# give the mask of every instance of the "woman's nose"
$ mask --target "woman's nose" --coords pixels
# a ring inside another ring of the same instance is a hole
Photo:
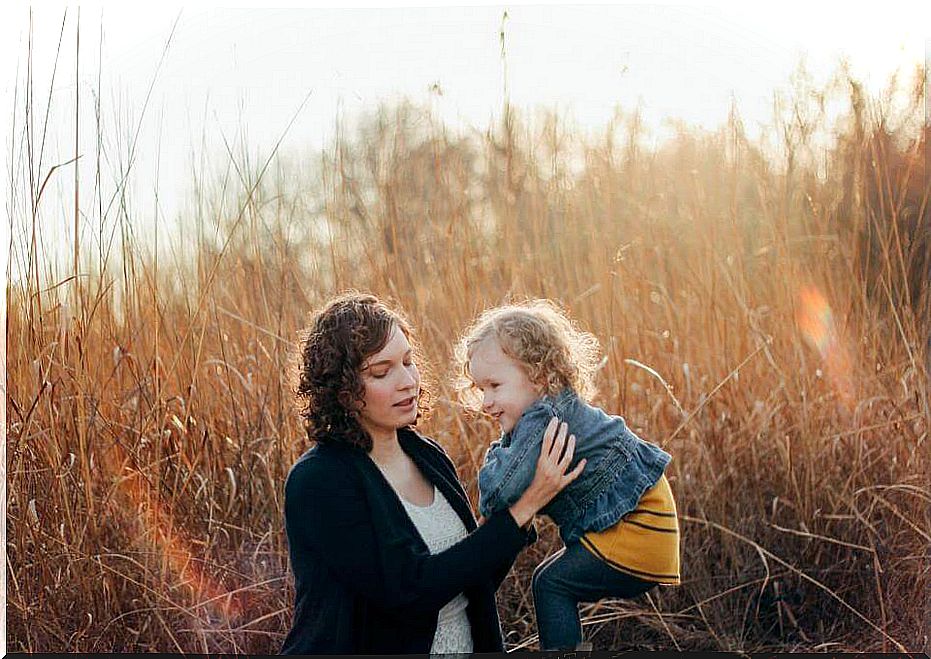
[[[416,385],[419,379],[419,375],[416,369],[408,368],[403,368],[403,374],[399,381],[399,389],[406,389]]]

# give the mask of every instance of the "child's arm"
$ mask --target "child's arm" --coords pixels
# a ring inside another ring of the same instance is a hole
[[[511,431],[511,443],[505,447],[500,441],[493,442],[486,453],[484,464],[478,475],[478,482],[480,495],[479,510],[482,516],[489,517],[496,511],[509,507],[517,501],[533,479],[537,461],[540,455],[543,435],[552,416],[551,411],[541,406],[529,409]]]

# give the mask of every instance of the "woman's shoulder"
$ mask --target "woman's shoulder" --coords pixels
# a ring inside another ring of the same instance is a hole
[[[448,454],[442,446],[435,440],[423,434],[412,428],[408,427],[399,430],[399,437],[405,436],[412,442],[421,446],[424,450],[439,453],[448,457]]]
[[[452,461],[444,447],[433,439],[416,431],[415,429],[409,427],[399,429],[399,438],[408,450],[414,450],[428,459],[432,459],[435,462],[439,461],[447,465],[451,470],[456,471]]]
[[[303,453],[290,468],[286,480],[285,489],[311,486],[315,483],[330,483],[336,481],[345,481],[347,473],[352,472],[350,450],[346,447],[318,443]]]

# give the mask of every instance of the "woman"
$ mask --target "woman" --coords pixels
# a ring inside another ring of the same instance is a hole
[[[521,549],[537,538],[530,524],[534,514],[581,473],[584,461],[566,474],[574,449],[574,437],[566,438],[565,423],[556,431],[555,418],[549,425],[533,482],[514,505],[493,515],[478,528],[453,464],[440,445],[410,429],[421,414],[422,396],[411,328],[404,318],[372,296],[350,292],[332,300],[316,314],[304,338],[297,393],[304,405],[302,413],[309,436],[317,443],[292,466],[285,487],[285,517],[296,596],[293,626],[282,647],[282,654],[366,654],[491,652],[504,650],[494,594]]]

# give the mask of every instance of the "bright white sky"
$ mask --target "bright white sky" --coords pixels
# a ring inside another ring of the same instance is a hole
[[[503,70],[498,35],[505,6],[484,3],[427,9],[392,6],[361,8],[222,9],[165,2],[81,5],[80,89],[82,117],[93,117],[92,92],[101,91],[104,119],[111,129],[118,117],[124,133],[133,131],[175,19],[178,25],[156,80],[140,133],[133,192],[144,222],[152,220],[156,187],[163,217],[174,222],[189,188],[191,152],[222,162],[221,131],[233,142],[244,129],[250,149],[263,161],[308,92],[313,93],[282,146],[284,153],[306,154],[330,140],[338,113],[346,119],[401,95],[429,103],[450,124],[486,128],[502,108]],[[505,24],[510,101],[520,109],[556,108],[587,129],[604,126],[617,106],[629,110],[639,105],[654,135],[661,135],[661,119],[672,116],[710,129],[725,121],[733,97],[750,133],[771,120],[774,90],[785,88],[801,57],[818,85],[826,82],[844,56],[856,76],[877,92],[898,67],[908,76],[925,57],[931,33],[931,3],[887,1],[878,5],[842,2],[713,4],[705,7],[660,5],[589,6],[508,4]],[[68,10],[52,101],[44,168],[72,157],[74,150],[75,32],[77,7]],[[33,7],[33,69],[36,109],[44,112],[64,10],[58,3]],[[29,6],[19,3],[4,18],[0,34],[3,62],[3,114],[11,117],[17,80],[22,95],[29,21]],[[94,122],[81,120],[81,180],[92,181],[96,140]],[[50,199],[45,220],[50,243],[70,234],[70,219]],[[72,195],[73,169],[61,168],[48,194]],[[4,150],[9,167],[11,146],[22,140],[20,111],[15,143],[6,125]],[[427,92],[435,82],[444,90],[441,97]],[[97,57],[103,25],[102,58]]]

